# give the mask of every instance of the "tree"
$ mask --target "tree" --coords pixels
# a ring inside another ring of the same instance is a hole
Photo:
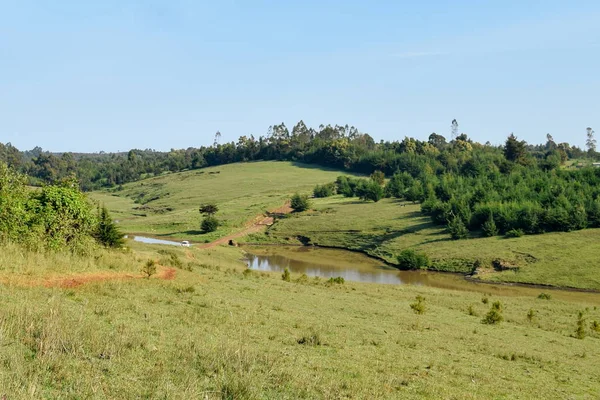
[[[459,127],[458,123],[456,119],[453,119],[451,123],[451,140],[455,140],[458,136],[458,131]]]
[[[157,270],[156,263],[154,260],[150,259],[143,264],[141,271],[146,278],[148,279],[153,275],[155,274]]]
[[[440,135],[439,135],[434,132],[430,135],[428,139],[428,143],[432,145],[438,149],[441,150],[447,145],[446,140],[444,136]]]
[[[588,147],[588,152],[593,153],[596,151],[596,140],[594,134],[595,134],[594,130],[590,127],[589,126],[586,130],[587,132],[586,137],[587,135],[586,144],[587,149]]]
[[[215,217],[211,215],[207,215],[202,221],[201,225],[201,229],[206,233],[213,232],[217,230],[220,224],[219,220]]]
[[[370,177],[372,181],[380,185],[384,185],[385,181],[385,174],[381,171],[378,170],[372,173]]]
[[[482,231],[484,236],[489,237],[495,236],[498,235],[498,230],[495,223],[494,218],[492,213],[490,213],[488,218],[484,223],[482,226]]]
[[[374,181],[366,181],[360,188],[359,199],[366,201],[372,200],[371,201],[377,202],[384,197],[384,190],[381,185]]]
[[[94,236],[101,244],[107,247],[112,247],[114,248],[122,246],[124,242],[123,238],[123,234],[118,228],[111,218],[106,206],[98,207],[98,225]]]
[[[199,212],[205,216],[213,216],[217,213],[219,209],[217,205],[213,203],[207,203],[200,206],[199,211]]]
[[[217,147],[219,143],[220,137],[221,139],[221,135],[220,131],[218,131],[215,133],[214,140],[214,147]]]
[[[461,218],[457,216],[453,216],[448,223],[448,229],[453,240],[463,239],[466,238],[468,234],[468,230],[465,225]]]
[[[296,212],[300,212],[308,210],[310,207],[310,203],[308,199],[308,196],[304,195],[300,195],[297,193],[291,197],[291,208]]]
[[[504,154],[506,159],[518,163],[524,163],[527,154],[526,145],[526,141],[518,141],[517,137],[512,133],[507,139],[504,149]]]

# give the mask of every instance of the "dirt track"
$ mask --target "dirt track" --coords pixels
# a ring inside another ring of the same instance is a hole
[[[274,216],[259,215],[242,230],[226,236],[209,243],[194,246],[203,249],[211,248],[220,245],[227,244],[231,240],[248,235],[249,234],[259,232],[274,223]],[[293,211],[288,202],[286,204],[269,212],[268,214],[273,215],[289,214]]]

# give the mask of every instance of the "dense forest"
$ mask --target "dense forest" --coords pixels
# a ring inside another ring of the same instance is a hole
[[[560,167],[570,159],[598,159],[593,129],[587,128],[587,151],[565,143],[556,143],[550,134],[543,145],[530,145],[511,134],[503,146],[475,143],[464,134],[458,134],[458,123],[454,119],[451,126],[451,140],[432,132],[426,142],[407,137],[400,141],[375,142],[371,136],[348,126],[320,126],[318,130],[308,128],[301,120],[290,132],[284,123],[270,127],[266,136],[241,136],[237,142],[219,144],[220,132],[216,134],[213,146],[160,152],[152,150],[131,150],[127,153],[53,154],[38,148],[23,152],[8,144],[0,146],[0,160],[27,176],[31,185],[57,184],[75,176],[83,191],[114,186],[161,174],[237,162],[260,160],[284,160],[310,163],[371,175],[371,180],[340,179],[337,183],[337,192],[376,201],[385,196],[423,203],[421,208],[434,222],[447,225],[454,239],[467,237],[470,231],[489,236],[503,234],[515,236],[553,231],[564,231],[600,226],[600,169],[586,168],[567,170]],[[332,186],[319,188],[314,195],[326,195],[332,192]]]

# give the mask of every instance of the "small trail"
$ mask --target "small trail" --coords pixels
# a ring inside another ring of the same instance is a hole
[[[49,288],[55,287],[62,288],[72,288],[77,287],[94,282],[121,281],[133,279],[144,279],[144,275],[138,274],[111,272],[97,272],[95,273],[86,273],[64,276],[54,276],[45,278],[33,279],[25,279],[21,276],[11,277],[0,277],[0,283],[10,285],[29,287],[37,287],[41,286]],[[175,268],[159,266],[157,273],[151,279],[173,280],[176,276],[176,272]]]
[[[288,214],[293,211],[288,201],[286,204],[267,213],[269,215],[260,215],[256,217],[242,230],[218,239],[212,242],[194,246],[201,249],[206,249],[229,243],[229,241],[253,233],[259,232],[274,223],[274,216]]]

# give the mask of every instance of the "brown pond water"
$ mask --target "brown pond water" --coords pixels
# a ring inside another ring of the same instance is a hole
[[[464,291],[472,291],[507,296],[538,296],[542,291],[551,294],[553,298],[572,301],[582,301],[600,304],[600,294],[556,289],[532,286],[480,283],[467,280],[459,274],[419,271],[401,271],[363,254],[344,250],[297,246],[244,246],[249,268],[256,270],[265,271],[283,272],[286,267],[294,274],[305,274],[309,276],[317,276],[327,279],[340,276],[349,281],[384,284],[409,284]]]

